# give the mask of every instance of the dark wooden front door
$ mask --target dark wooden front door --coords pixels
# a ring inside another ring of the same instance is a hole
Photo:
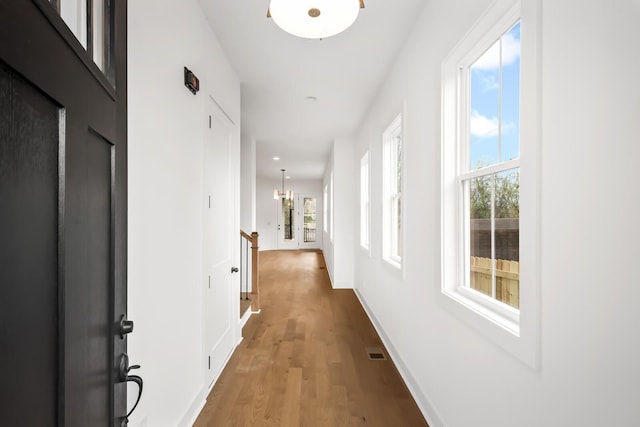
[[[77,5],[85,4],[86,34],[78,39],[58,14],[63,0],[0,0],[0,367],[3,373],[0,382],[0,426],[120,426],[126,411],[126,386],[119,379],[118,368],[121,357],[126,351],[126,338],[121,338],[118,325],[126,307],[126,0],[72,1]]]

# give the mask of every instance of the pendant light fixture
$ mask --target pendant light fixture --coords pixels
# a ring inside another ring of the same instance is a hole
[[[284,186],[285,174],[285,169],[281,169],[282,175],[282,192],[281,192],[277,189],[274,190],[274,199],[277,200],[281,198],[284,198],[289,200],[293,199],[293,193],[290,189],[285,192]]]
[[[271,0],[267,16],[272,18],[277,25],[286,32],[299,37],[311,39],[319,39],[329,37],[341,33],[352,25],[358,17],[359,9],[364,7],[364,0]]]

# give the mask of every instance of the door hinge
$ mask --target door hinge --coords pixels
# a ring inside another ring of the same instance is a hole
[[[213,116],[209,115],[209,126],[210,130],[212,126],[212,117]]]
[[[208,206],[210,210],[211,207],[211,197],[209,194],[208,199]]]
[[[211,276],[209,276],[208,279],[208,284],[210,290],[211,287]]]
[[[208,368],[210,371],[211,367],[211,358],[212,357],[208,356]]]

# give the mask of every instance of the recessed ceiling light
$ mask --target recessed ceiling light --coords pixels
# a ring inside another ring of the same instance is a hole
[[[286,175],[288,176],[284,177],[287,179],[291,179],[291,176]]]
[[[281,160],[280,159],[280,157],[276,157],[278,156],[271,158],[275,161]]]

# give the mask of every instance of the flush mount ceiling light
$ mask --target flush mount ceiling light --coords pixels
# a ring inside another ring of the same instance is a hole
[[[293,35],[304,38],[315,39],[325,38],[338,34],[350,27],[356,20],[360,8],[364,8],[364,0],[271,0],[267,16],[273,18],[274,22],[283,30]]]

